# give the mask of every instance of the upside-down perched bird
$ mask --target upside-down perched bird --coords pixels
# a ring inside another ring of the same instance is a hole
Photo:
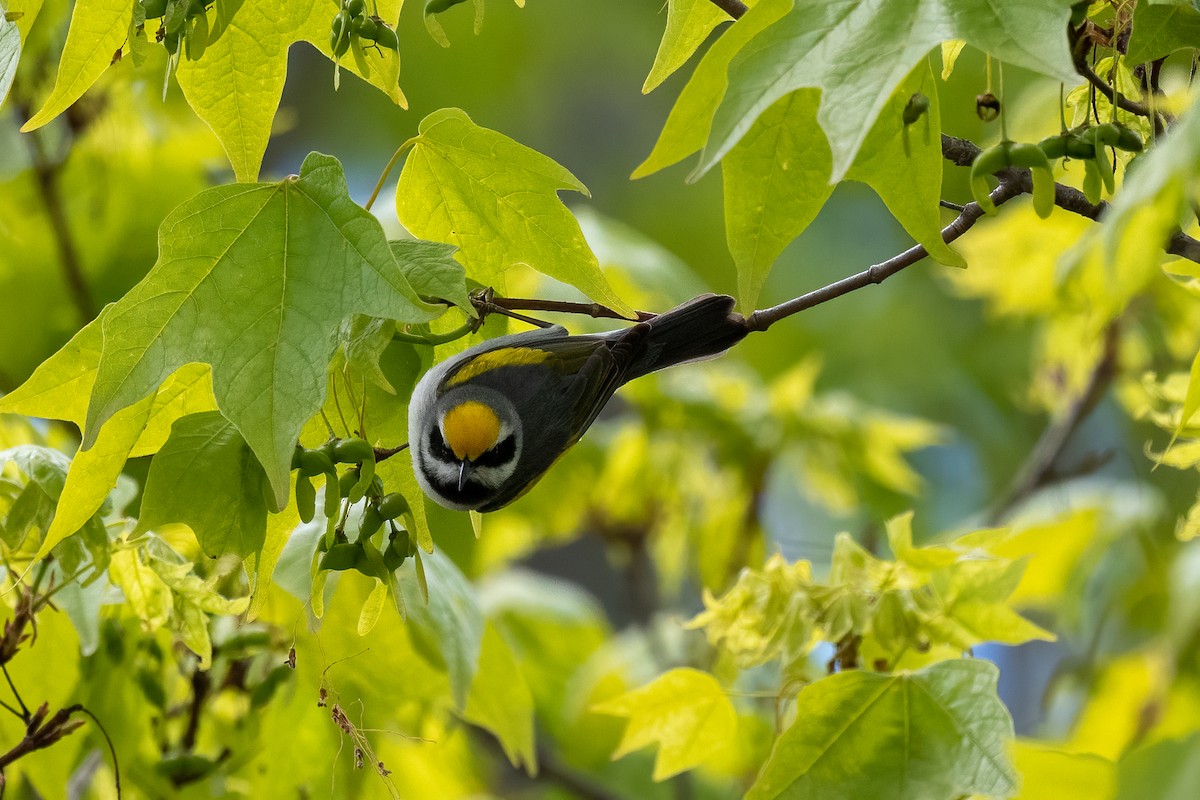
[[[471,348],[431,368],[414,388],[409,413],[409,439],[416,477],[428,496],[450,509],[493,511],[520,497],[581,437],[619,387],[638,377],[670,366],[721,354],[749,333],[740,316],[733,315],[734,298],[727,296],[706,294],[631,327],[601,334],[572,336],[561,325],[497,338]]]

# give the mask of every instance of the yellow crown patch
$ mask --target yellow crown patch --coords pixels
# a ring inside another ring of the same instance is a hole
[[[459,460],[475,460],[497,443],[501,426],[499,418],[490,406],[477,401],[466,401],[450,409],[444,416],[442,427],[445,441]]]

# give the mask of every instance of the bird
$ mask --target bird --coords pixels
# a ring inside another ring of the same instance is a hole
[[[429,369],[415,385],[409,405],[409,441],[415,475],[424,492],[438,504],[453,510],[495,511],[523,496],[588,429],[617,390],[629,381],[667,367],[721,355],[750,332],[741,316],[734,312],[734,297],[707,293],[632,326],[599,334],[571,335],[560,325],[494,338],[451,357]]]

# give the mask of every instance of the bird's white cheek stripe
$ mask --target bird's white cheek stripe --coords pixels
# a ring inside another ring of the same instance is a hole
[[[424,460],[424,464],[425,468],[433,473],[440,482],[448,484],[457,484],[459,477],[459,467],[428,455]]]

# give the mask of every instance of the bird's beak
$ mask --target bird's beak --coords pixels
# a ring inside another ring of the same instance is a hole
[[[458,482],[458,489],[460,492],[464,489],[466,482],[472,471],[472,466],[469,459],[464,459],[461,463]]]

